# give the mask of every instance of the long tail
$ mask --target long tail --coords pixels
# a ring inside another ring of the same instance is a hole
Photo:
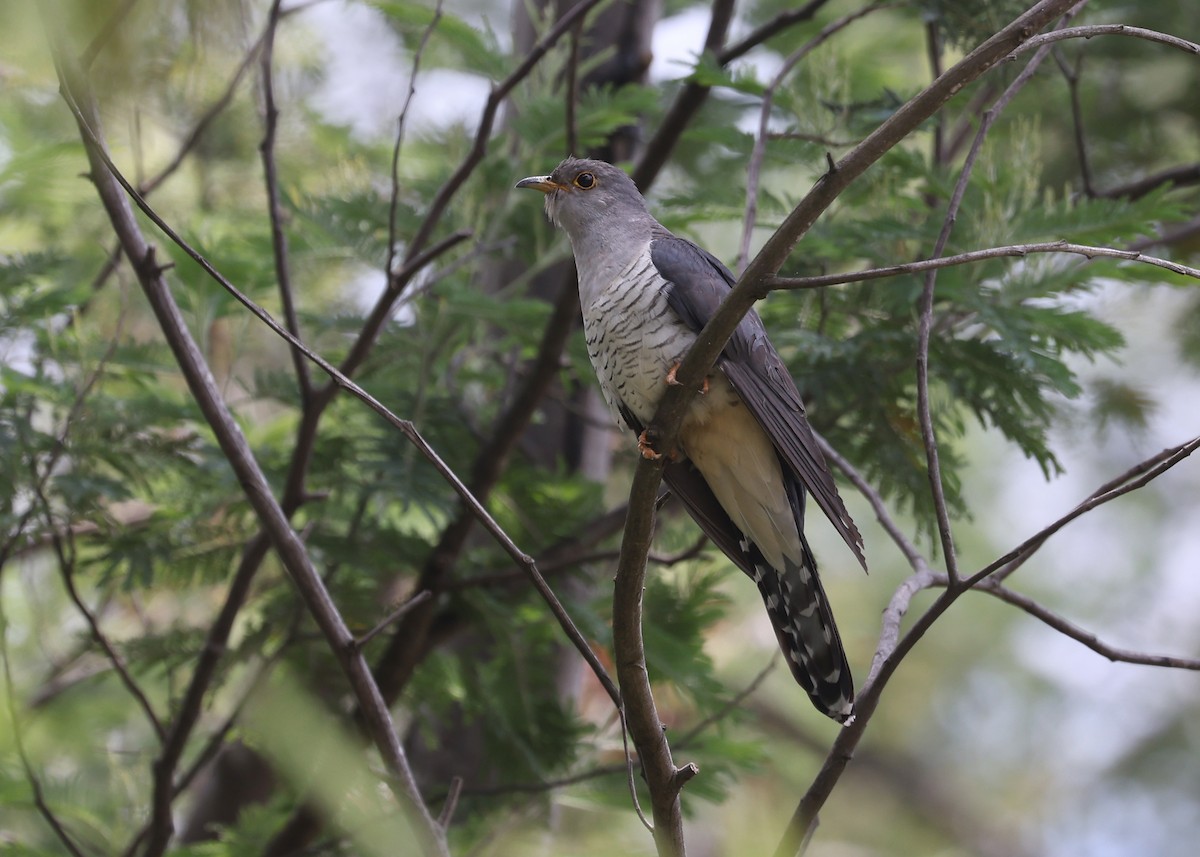
[[[805,543],[805,563],[799,567],[786,560],[782,571],[772,568],[753,544],[743,540],[742,544],[753,564],[753,577],[763,598],[772,626],[793,676],[819,710],[841,723],[847,723],[853,715],[854,688],[852,677],[829,603],[821,585],[811,553]]]
[[[788,483],[789,496],[800,537],[803,562],[798,566],[785,559],[781,571],[772,567],[759,548],[740,531],[720,504],[703,475],[687,461],[668,462],[664,471],[664,479],[705,533],[741,569],[757,583],[779,643],[789,667],[798,684],[807,692],[816,708],[839,722],[846,723],[853,715],[854,686],[853,681],[829,603],[819,581],[811,550],[802,536],[803,506],[802,488],[793,480]]]

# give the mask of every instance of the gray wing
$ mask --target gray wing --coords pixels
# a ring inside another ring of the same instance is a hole
[[[799,392],[782,359],[771,344],[759,316],[753,310],[744,317],[716,363],[773,442],[787,468],[811,494],[865,569],[862,537],[844,505],[807,419]],[[667,296],[669,306],[697,333],[703,328],[731,289],[736,278],[716,257],[686,240],[668,234],[656,237],[651,244],[651,261],[670,285]]]

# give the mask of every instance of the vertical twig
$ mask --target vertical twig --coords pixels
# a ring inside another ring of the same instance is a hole
[[[926,22],[926,50],[932,79],[938,78],[943,72],[942,60],[943,56],[943,49],[939,21],[932,19]],[[940,112],[934,117],[931,160],[935,167],[940,166],[944,161],[945,149],[944,145],[945,121],[943,116]]]
[[[1084,55],[1082,51],[1078,53],[1073,68],[1067,61],[1061,48],[1056,46],[1053,55],[1063,77],[1067,84],[1072,117],[1073,138],[1079,165],[1084,195],[1090,199],[1097,195],[1093,183],[1086,142],[1080,91],[1079,86]]]
[[[279,111],[275,100],[273,77],[273,52],[280,11],[281,0],[273,0],[268,15],[268,21],[263,38],[260,64],[265,132],[260,145],[271,230],[274,264],[285,324],[293,336],[299,337],[300,333],[289,264],[288,241],[283,225],[283,213],[280,201],[275,146]],[[309,367],[302,353],[292,347],[290,351],[297,381],[301,408],[308,409],[311,405],[313,387]]]
[[[829,23],[815,36],[792,53],[784,62],[764,92],[760,109],[759,126],[747,167],[747,187],[741,240],[734,270],[740,275],[748,264],[751,239],[757,220],[757,200],[761,169],[768,137],[770,116],[775,94],[800,60],[835,34],[853,22],[879,9],[895,4],[892,2],[876,2]]]
[[[437,0],[430,22],[424,30],[414,53],[410,69],[409,86],[396,122],[396,134],[392,154],[390,169],[391,189],[389,202],[388,223],[388,246],[385,274],[389,281],[398,273],[393,270],[396,261],[398,236],[397,223],[400,190],[399,175],[399,164],[407,117],[416,91],[416,82],[425,49],[442,17],[442,0]]]
[[[567,63],[565,84],[564,82],[566,145],[566,155],[570,156],[579,153],[576,110],[579,95],[578,72],[583,25],[581,18],[571,30],[569,55]]]
[[[918,348],[916,357],[918,414],[927,463],[927,471],[947,573],[955,586],[959,579],[958,563],[940,465],[940,459],[929,395],[929,354],[933,323],[933,304],[938,269],[932,267],[926,274],[919,306]],[[987,134],[995,120],[1016,95],[1033,76],[1051,49],[1051,45],[1044,45],[1036,51],[1021,72],[983,115],[974,140],[959,175],[930,258],[937,259],[944,253],[975,164]],[[1060,28],[1071,18],[1069,11],[1060,24]]]

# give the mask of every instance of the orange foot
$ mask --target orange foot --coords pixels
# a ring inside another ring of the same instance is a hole
[[[638,437],[637,444],[638,449],[643,458],[650,460],[657,460],[662,458],[662,454],[656,451],[653,447],[653,441],[649,436],[647,430],[643,430]]]
[[[650,460],[660,460],[664,455],[655,449],[656,437],[656,432],[648,429],[642,431],[638,438],[637,445],[639,451],[643,458]],[[680,461],[680,454],[677,452],[672,452],[667,454],[668,461],[675,462]]]
[[[683,383],[678,381],[676,376],[682,362],[676,362],[669,371],[666,377],[666,383],[671,386],[679,386]],[[707,376],[703,380],[702,385],[699,391],[701,395],[706,395],[709,391],[709,380]]]

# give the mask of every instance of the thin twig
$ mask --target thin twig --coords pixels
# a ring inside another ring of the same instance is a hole
[[[571,31],[570,46],[566,69],[566,78],[564,84],[564,121],[566,136],[566,148],[565,155],[572,156],[578,153],[577,103],[579,96],[579,87],[578,76],[583,25],[583,20],[579,19]]]
[[[1025,560],[1052,536],[1072,521],[1103,504],[1145,486],[1200,448],[1200,436],[1139,463],[1091,495],[1089,499],[1052,523],[1014,549],[974,574],[953,583],[945,576],[936,575],[926,567],[907,578],[895,592],[883,614],[879,641],[870,673],[856,701],[856,720],[841,730],[815,779],[795,810],[788,831],[776,852],[776,857],[792,857],[796,852],[796,846],[837,783],[863,734],[884,689],[900,663],[930,628],[959,597],[1015,562]],[[900,634],[901,623],[916,593],[937,586],[947,587],[904,634]]]
[[[75,112],[83,133],[93,145],[90,150],[107,172],[124,190],[146,216],[207,273],[270,329],[330,375],[330,385],[348,391],[401,432],[435,468],[457,493],[472,517],[478,519],[509,554],[530,576],[534,584],[568,635],[615,701],[619,696],[615,686],[579,631],[538,571],[535,560],[518,547],[477,498],[423,437],[412,422],[398,417],[356,383],[280,325],[272,316],[247,296],[213,266],[211,262],[181,237],[136,191],[116,167],[72,101],[68,103]],[[479,462],[491,468],[502,466],[502,456],[481,456]],[[454,235],[442,241],[443,245],[450,246]],[[436,248],[428,248],[432,254]]]
[[[1035,36],[1013,50],[1006,61],[1011,61],[1021,54],[1031,50],[1040,49],[1043,45],[1078,38],[1088,40],[1097,36],[1114,35],[1125,36],[1147,40],[1178,49],[1194,55],[1200,55],[1200,44],[1169,34],[1143,28],[1117,24],[1102,24],[1067,28]]]
[[[842,284],[894,277],[978,262],[994,258],[1023,257],[1035,254],[1058,253],[1081,255],[1090,260],[1094,258],[1112,258],[1152,265],[1186,277],[1200,279],[1200,269],[1136,251],[1099,246],[1075,244],[1063,241],[1009,245],[966,252],[960,254],[853,272],[797,278],[769,277],[764,284],[764,291],[813,289]]]
[[[831,37],[851,24],[875,11],[892,6],[895,2],[878,2],[867,5],[828,24],[815,36],[790,54],[764,91],[761,102],[758,130],[747,166],[747,185],[744,208],[742,235],[734,270],[740,274],[748,264],[751,238],[757,223],[757,202],[761,169],[769,136],[768,127],[775,94],[801,60]]]
[[[1156,655],[1112,646],[1102,641],[1094,634],[1078,626],[1026,595],[1014,591],[989,578],[975,586],[974,590],[988,594],[1018,608],[1041,621],[1058,632],[1080,643],[1110,661],[1193,671],[1200,671],[1200,660],[1163,655]]]
[[[919,321],[916,361],[917,408],[922,440],[926,455],[927,472],[947,574],[953,582],[960,574],[941,470],[939,453],[929,394],[929,353],[934,319],[933,306],[938,268],[926,271],[924,285],[918,307]],[[931,255],[935,259],[943,254],[950,237],[976,161],[988,132],[997,117],[1032,77],[1049,52],[1049,45],[1036,52],[1020,73],[982,116],[975,138],[959,174]]]
[[[943,73],[943,48],[938,20],[932,18],[926,21],[925,29],[926,41],[926,53],[930,68],[931,78],[935,79]],[[935,168],[939,167],[944,163],[945,153],[944,141],[945,121],[943,115],[939,114],[934,118],[931,161]]]
[[[449,790],[441,811],[438,817],[439,826],[443,829],[448,829],[452,820],[455,811],[462,791],[464,782],[463,777],[457,775],[452,778]]]
[[[27,754],[24,737],[24,729],[18,710],[18,692],[13,679],[7,636],[9,622],[3,610],[3,599],[0,597],[0,652],[6,684],[4,695],[11,725],[12,741],[31,791],[35,808],[69,854],[73,857],[85,857],[47,802],[38,777]]]
[[[262,108],[265,130],[260,146],[271,231],[274,264],[285,325],[295,337],[300,338],[300,330],[289,266],[288,240],[283,227],[284,217],[280,197],[275,148],[279,112],[275,101],[273,75],[273,55],[275,38],[282,0],[273,0],[268,15],[268,22],[263,38],[260,59],[260,69],[262,88]],[[300,352],[293,348],[290,352],[297,381],[301,408],[308,408],[313,392],[309,365]]]
[[[900,550],[914,571],[921,571],[927,568],[927,562],[925,558],[899,527],[891,516],[881,495],[849,461],[843,456],[822,436],[814,432],[826,460],[841,471],[858,490],[871,506],[880,524]]]
[[[410,69],[408,89],[397,119],[395,141],[393,147],[390,170],[391,186],[388,216],[388,246],[385,270],[387,277],[392,277],[396,257],[397,237],[397,219],[400,193],[399,170],[400,157],[407,117],[416,92],[416,82],[425,50],[442,17],[442,0],[437,0],[431,19],[422,34],[414,53]]]
[[[61,537],[55,533],[54,540],[62,578],[70,599],[87,623],[93,639],[101,648],[110,664],[123,684],[142,710],[160,742],[165,741],[166,735],[164,728],[143,691],[133,678],[123,660],[102,630],[94,613],[86,606],[75,585],[73,570],[74,562],[68,563],[61,541]],[[47,505],[45,513],[49,519],[50,513]],[[46,503],[44,496],[39,501]],[[53,522],[48,523],[53,528]]]
[[[1130,200],[1136,200],[1164,185],[1181,186],[1200,183],[1200,162],[1176,166],[1148,175],[1140,179],[1099,192],[1098,195],[1105,198],[1126,198]]]
[[[711,87],[690,80],[680,91],[665,114],[652,138],[646,143],[638,160],[631,172],[631,177],[644,194],[658,175],[684,132],[707,98]],[[712,11],[703,50],[716,56],[719,66],[732,61],[733,57],[722,59],[720,55],[733,16],[734,0],[713,0]],[[818,8],[829,0],[813,0],[807,6]]]
[[[431,598],[433,593],[429,590],[423,590],[415,594],[387,616],[366,633],[355,641],[355,645],[359,648],[363,648],[380,633],[417,606]]]
[[[1044,528],[1008,553],[964,580],[963,586],[973,586],[985,578],[992,577],[1002,580],[1011,575],[1014,570],[1030,558],[1047,540],[1070,522],[1097,507],[1144,486],[1188,457],[1200,447],[1200,435],[1184,443],[1165,450],[1155,456],[1140,463],[1104,485],[1068,513]]]
[[[1093,184],[1085,136],[1080,90],[1081,69],[1084,56],[1082,52],[1078,54],[1073,69],[1069,64],[1059,48],[1055,47],[1051,53],[1067,85],[1071,109],[1073,136],[1083,189],[1084,196],[1090,199],[1096,196]]]
[[[981,76],[1074,5],[1073,0],[1042,0],[975,49],[894,113],[852,151],[834,165],[794,209],[760,251],[690,349],[676,375],[682,388],[667,390],[652,423],[667,449],[672,447],[691,393],[705,376],[738,323],[752,305],[765,280],[776,273],[798,241],[827,207],[875,161],[914,131],[966,85]],[[817,814],[835,786],[876,705],[879,692],[894,668],[894,661],[882,663],[875,683],[865,687],[858,697],[856,720],[841,730],[826,764],[797,806],[776,852],[779,857],[792,857],[803,842]],[[913,629],[920,632],[939,615],[935,604]],[[647,461],[639,465],[638,473],[650,471]],[[903,639],[896,652],[907,651]]]

